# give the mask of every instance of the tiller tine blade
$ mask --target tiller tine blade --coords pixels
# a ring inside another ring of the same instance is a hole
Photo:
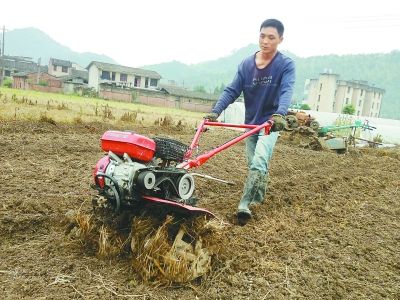
[[[186,212],[186,213],[193,214],[203,214],[209,217],[215,217],[215,215],[209,211],[205,209],[188,205],[183,204],[173,201],[150,196],[142,196],[142,198],[146,201],[156,204],[165,205],[171,208]]]

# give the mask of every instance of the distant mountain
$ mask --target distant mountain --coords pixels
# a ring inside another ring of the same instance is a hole
[[[304,58],[298,57],[292,53],[282,51],[296,62],[296,83],[295,88],[294,101],[299,101],[303,100],[304,84],[306,79],[317,78],[322,71],[329,69],[339,75],[341,80],[365,80],[370,85],[385,89],[381,111],[381,117],[395,119],[400,119],[400,51],[394,51],[384,54],[379,53],[375,54],[346,55],[340,56],[336,55],[318,56]],[[184,64],[176,61],[155,65],[142,66],[144,68],[156,71],[162,76],[164,80],[170,79],[174,80],[181,86],[183,82],[186,87],[204,86],[207,91],[213,92],[216,87],[229,84],[233,78],[239,64],[245,57],[254,53],[258,50],[258,46],[253,43],[243,48],[236,50],[229,55],[215,60],[189,65]]]
[[[41,65],[48,65],[50,57],[67,60],[78,64],[83,67],[85,67],[92,61],[98,61],[112,63],[116,63],[113,59],[107,56],[88,52],[80,53],[72,51],[71,49],[57,42],[40,30],[35,28],[24,28],[22,29],[17,29],[9,31],[5,35],[5,53],[6,55],[31,57],[36,63],[40,57],[41,59]],[[2,38],[2,34],[0,34],[0,41]]]
[[[177,84],[186,86],[186,87],[191,88],[195,86],[204,86],[209,91],[214,91],[214,88],[223,84],[227,84],[232,80],[238,65],[243,58],[256,51],[257,46],[253,45],[249,45],[231,53],[231,55],[214,60],[191,65],[187,65],[177,61],[175,61],[159,64],[142,66],[143,68],[156,71],[163,77],[163,81],[174,80]]]

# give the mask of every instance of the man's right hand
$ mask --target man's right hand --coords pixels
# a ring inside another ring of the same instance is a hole
[[[212,122],[217,122],[217,119],[219,116],[217,113],[211,112],[209,113],[202,118],[207,119]]]

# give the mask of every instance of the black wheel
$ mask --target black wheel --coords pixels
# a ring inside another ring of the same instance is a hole
[[[161,137],[154,137],[153,140],[155,141],[156,145],[155,157],[166,160],[181,162],[182,162],[186,153],[189,148],[188,146],[178,141],[172,139]]]

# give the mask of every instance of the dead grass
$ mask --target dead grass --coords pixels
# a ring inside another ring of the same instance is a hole
[[[84,214],[80,212],[78,212],[75,218],[76,221],[78,225],[78,227],[83,236],[87,236],[90,232],[92,228],[90,221],[92,217],[91,215]]]
[[[203,217],[199,217],[193,220],[187,220],[184,222],[175,222],[171,216],[168,216],[164,222],[156,229],[152,225],[154,221],[145,221],[137,217],[133,220],[132,227],[132,238],[131,242],[132,258],[132,264],[134,268],[140,275],[141,279],[145,282],[155,283],[169,285],[177,283],[182,284],[188,283],[195,279],[205,275],[211,271],[212,258],[217,255],[222,245],[221,236],[222,226],[216,226],[216,221],[211,221],[207,220]]]
[[[85,243],[88,248],[94,248],[96,255],[100,258],[110,258],[121,255],[130,259],[132,267],[140,280],[145,283],[169,286],[175,284],[188,284],[195,279],[210,273],[213,259],[217,257],[221,248],[224,243],[222,237],[223,225],[214,220],[207,220],[203,217],[199,217],[192,220],[176,220],[171,216],[167,216],[163,221],[150,216],[136,216],[131,219],[130,232],[121,232],[117,221],[110,222],[94,221],[91,215],[78,212],[73,216],[74,230],[68,230],[70,237],[77,238]]]
[[[37,121],[44,123],[48,123],[54,125],[56,125],[57,124],[53,118],[49,117],[48,117],[46,113],[42,113],[40,116],[39,120]]]
[[[127,112],[123,113],[123,114],[120,119],[122,121],[131,123],[135,123],[136,119],[137,119],[137,115],[138,113],[134,111],[135,112]]]
[[[95,98],[40,92],[7,88],[0,88],[0,101],[4,104],[0,109],[1,120],[38,120],[45,110],[48,117],[53,119],[56,123],[74,123],[75,117],[80,117],[83,123],[90,122],[106,122],[113,125],[119,122],[139,123],[144,125],[159,124],[163,126],[173,126],[173,119],[181,120],[181,124],[196,124],[202,117],[202,113],[193,112],[170,108],[150,106],[134,103],[119,102]],[[160,115],[167,115],[160,120]]]

